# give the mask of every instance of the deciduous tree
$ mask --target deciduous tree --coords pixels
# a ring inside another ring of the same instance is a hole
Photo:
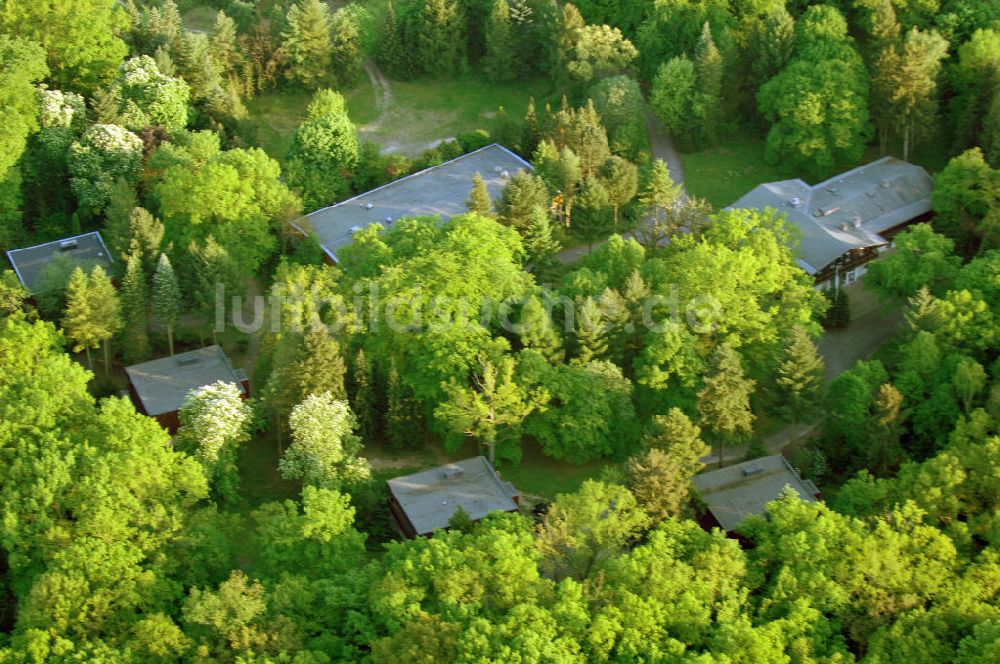
[[[336,400],[330,392],[324,392],[319,394],[312,394],[292,409],[289,419],[293,441],[279,463],[279,469],[283,477],[290,479],[301,479],[305,485],[329,489],[335,489],[367,479],[372,472],[366,459],[357,456],[362,446],[361,440],[354,434],[357,422],[346,401]]]

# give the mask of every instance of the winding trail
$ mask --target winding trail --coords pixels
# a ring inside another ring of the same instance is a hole
[[[672,180],[681,187],[682,197],[686,198],[687,193],[685,188],[682,159],[671,135],[665,130],[652,112],[646,112],[646,129],[651,152],[654,159],[660,159],[667,164]],[[565,265],[575,262],[591,251],[590,247],[585,245],[567,249],[556,255],[556,259]],[[622,234],[627,239],[635,236],[634,231]],[[593,249],[601,246],[604,242],[594,244]]]

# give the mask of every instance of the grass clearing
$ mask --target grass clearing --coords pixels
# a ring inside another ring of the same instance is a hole
[[[190,9],[182,14],[182,23],[184,28],[191,31],[200,32],[210,32],[214,25],[217,16],[218,10],[209,6],[199,5]]]
[[[455,79],[424,79],[410,82],[390,81],[391,99],[385,115],[378,117],[375,93],[370,85],[360,85],[345,93],[351,118],[358,125],[364,139],[379,142],[388,150],[416,156],[438,142],[452,138],[461,133],[490,128],[498,108],[502,105],[511,117],[522,117],[527,108],[529,98],[535,96],[537,104],[543,104],[551,90],[551,85],[543,80],[501,84],[491,83],[471,77]]]
[[[297,88],[275,90],[261,94],[245,103],[250,116],[239,124],[238,132],[249,144],[260,147],[273,158],[280,160],[284,158],[296,129],[306,117],[306,109],[312,97],[312,92]]]

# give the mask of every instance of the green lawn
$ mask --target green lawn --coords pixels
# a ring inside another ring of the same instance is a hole
[[[533,94],[541,105],[551,89],[545,80],[514,84],[493,84],[472,78],[407,82],[390,81],[391,102],[386,113],[380,118],[375,91],[366,78],[358,85],[344,93],[351,119],[359,127],[362,139],[379,142],[388,150],[417,156],[435,143],[475,129],[489,129],[500,104],[513,116],[522,117]],[[272,157],[280,159],[285,155],[295,130],[304,119],[312,93],[298,88],[290,87],[261,94],[246,103],[250,116],[241,122],[238,132],[249,144],[261,147]]]
[[[273,91],[259,95],[245,104],[249,112],[249,117],[241,122],[238,131],[241,137],[252,145],[263,148],[272,158],[279,159],[284,158],[295,130],[306,117],[306,109],[312,97],[310,92],[296,88]]]
[[[416,156],[435,142],[451,138],[461,133],[481,129],[489,129],[498,107],[502,105],[512,117],[522,117],[527,107],[528,100],[532,95],[540,105],[552,90],[548,81],[540,80],[501,84],[488,83],[475,75],[458,79],[430,79],[407,82],[390,81],[391,101],[385,114],[379,119],[375,94],[370,86],[358,86],[346,94],[351,117],[361,129],[364,138],[381,143],[389,149]]]
[[[724,208],[761,183],[798,177],[801,175],[788,167],[769,165],[764,160],[764,144],[762,140],[741,139],[728,141],[723,145],[696,153],[682,155],[685,184],[688,192],[692,195],[706,200],[717,208]]]
[[[194,31],[207,32],[211,30],[215,22],[218,10],[208,6],[200,5],[194,7],[183,13],[182,17],[182,21],[184,28]]]

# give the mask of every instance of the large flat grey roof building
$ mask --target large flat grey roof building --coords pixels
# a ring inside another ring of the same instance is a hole
[[[760,209],[770,208],[785,214],[789,223],[801,229],[801,239],[799,264],[805,271],[822,281],[840,261],[846,267],[845,255],[886,245],[889,241],[882,235],[931,211],[932,179],[923,168],[892,157],[884,157],[874,162],[851,170],[812,186],[799,179],[761,184],[732,204],[729,208]]]
[[[517,509],[517,492],[510,483],[502,481],[485,457],[478,456],[417,473],[392,479],[387,482],[390,492],[390,509],[404,533],[409,537],[431,534],[434,530],[447,528],[451,516],[461,506],[473,521],[478,521],[490,513],[498,511],[513,511]]]
[[[779,497],[786,486],[796,491],[802,500],[815,503],[820,492],[811,480],[803,480],[782,454],[763,457],[699,474],[692,477],[692,482],[713,517],[724,530],[731,531],[738,527],[748,515],[764,513],[766,505]]]
[[[164,426],[173,430],[177,427],[176,416],[190,391],[219,381],[235,383],[239,387],[245,399],[249,394],[249,382],[244,372],[233,367],[220,346],[212,345],[207,347],[126,367],[133,398],[145,414],[159,419]]]
[[[112,268],[113,260],[98,231],[88,233],[30,247],[11,250],[6,254],[15,272],[22,284],[31,295],[37,294],[44,285],[43,277],[46,267],[65,260],[72,267],[79,266],[88,272],[96,265],[100,265],[110,274]]]
[[[312,232],[330,259],[336,261],[336,250],[350,242],[355,231],[375,223],[388,225],[402,217],[438,215],[443,221],[467,211],[465,203],[472,189],[472,178],[478,171],[484,180],[491,197],[496,200],[511,177],[518,171],[532,169],[530,164],[509,150],[497,144],[492,144],[447,162],[404,177],[352,198],[306,215],[294,224],[301,233]]]

